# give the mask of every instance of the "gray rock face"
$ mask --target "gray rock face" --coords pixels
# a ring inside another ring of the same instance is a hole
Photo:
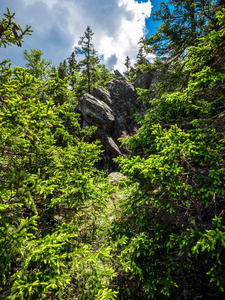
[[[135,88],[148,89],[154,91],[156,90],[156,86],[160,81],[159,77],[162,73],[159,71],[153,71],[153,69],[151,73],[145,73],[141,75],[135,80],[134,85]]]
[[[159,77],[162,73],[158,71],[154,72],[154,75],[152,79],[150,88],[149,89],[153,91],[156,91],[156,87],[159,83],[160,82]]]
[[[87,94],[85,94],[82,99],[79,103],[82,114],[85,121],[89,124],[104,128],[106,130],[110,130],[112,127],[115,120],[112,109],[104,102],[102,100],[98,99],[91,95]]]
[[[114,138],[118,139],[122,134],[131,135],[136,133],[137,124],[136,120],[134,116],[135,113],[142,114],[146,111],[145,107],[141,101],[139,100],[137,95],[136,90],[132,84],[123,79],[116,79],[113,83],[110,89],[110,93],[112,101],[112,107],[115,118],[114,128],[113,133]]]
[[[96,88],[94,88],[92,92],[92,95],[98,99],[102,101],[108,105],[111,106],[112,102],[110,94],[108,91],[100,87]]]
[[[143,103],[139,100],[134,86],[126,81],[126,78],[117,73],[115,81],[109,83],[109,90],[101,88],[94,88],[92,95],[86,94],[80,99],[76,111],[82,115],[83,122],[83,126],[90,126],[94,125],[98,128],[95,134],[94,138],[98,139],[101,141],[104,151],[102,162],[100,167],[111,170],[116,170],[115,164],[112,159],[125,152],[125,149],[122,148],[118,139],[122,136],[131,136],[138,132],[138,125],[133,113],[143,114],[146,110],[146,108]]]
[[[135,80],[134,85],[135,88],[150,89],[152,83],[153,77],[153,75],[149,73],[146,73],[141,75]]]

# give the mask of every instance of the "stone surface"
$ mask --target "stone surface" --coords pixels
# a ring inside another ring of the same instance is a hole
[[[82,127],[95,125],[97,128],[93,138],[100,140],[104,151],[102,155],[102,159],[99,164],[100,168],[112,171],[116,170],[116,165],[112,159],[127,152],[126,149],[121,146],[119,139],[122,137],[132,136],[138,132],[138,125],[134,114],[144,114],[146,111],[146,107],[138,98],[136,88],[155,90],[154,84],[158,83],[158,78],[159,72],[146,73],[139,76],[133,84],[129,83],[126,78],[119,71],[115,71],[115,80],[108,82],[108,90],[100,87],[94,88],[92,94],[85,94],[81,99],[80,97],[76,111],[81,114],[82,123]]]
[[[112,159],[126,152],[126,150],[122,148],[118,139],[122,136],[131,136],[138,132],[138,125],[133,113],[142,114],[146,111],[146,108],[142,102],[138,99],[135,87],[131,83],[127,82],[126,78],[117,71],[115,80],[109,83],[109,90],[101,88],[94,88],[92,94],[85,94],[79,101],[76,111],[81,114],[83,122],[82,126],[97,126],[97,130],[94,137],[95,138],[101,141],[104,152],[100,166],[101,168],[111,170],[116,170],[116,165]]]
[[[153,75],[150,88],[149,89],[153,91],[156,91],[156,87],[160,81],[159,78],[159,77],[162,73],[158,71],[155,71],[153,74]]]
[[[101,127],[105,129],[106,130],[110,130],[112,127],[115,120],[112,109],[103,101],[89,94],[85,94],[79,101],[79,108],[84,120],[89,124],[92,125],[96,125],[97,127]]]
[[[146,89],[150,89],[152,83],[153,77],[153,75],[149,73],[146,73],[141,75],[135,80],[134,85],[134,87],[137,88]]]
[[[119,172],[111,172],[108,176],[108,181],[115,185],[118,185],[118,182],[122,179],[127,179],[127,177],[121,173]]]
[[[111,106],[112,102],[109,91],[106,90],[106,89],[99,87],[98,88],[94,88],[92,92],[92,95],[96,98],[102,101],[108,105]]]

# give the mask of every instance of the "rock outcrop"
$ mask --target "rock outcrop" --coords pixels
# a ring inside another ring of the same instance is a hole
[[[145,73],[141,75],[135,80],[134,85],[135,88],[148,89],[150,89],[153,78],[153,75],[149,73]]]
[[[154,87],[160,82],[159,77],[161,74],[161,72],[157,71],[152,71],[152,73],[145,73],[141,75],[135,80],[134,85],[135,88],[148,89],[154,91],[155,91],[156,88]]]
[[[82,114],[83,118],[86,122],[88,124],[95,125],[109,132],[112,127],[115,120],[112,109],[102,100],[97,98],[92,95],[88,94],[85,94],[79,103],[80,105],[80,110]]]
[[[142,114],[146,111],[146,108],[142,102],[138,98],[135,87],[131,83],[127,82],[126,78],[117,71],[116,73],[116,78],[113,82],[109,82],[109,90],[101,88],[94,88],[92,94],[85,94],[81,99],[80,97],[76,111],[80,113],[82,117],[82,126],[90,126],[94,125],[98,127],[95,133],[94,138],[101,141],[104,151],[100,165],[101,168],[111,171],[116,170],[116,166],[112,159],[124,153],[125,149],[122,148],[118,139],[122,136],[131,136],[138,132],[138,125],[133,113]]]

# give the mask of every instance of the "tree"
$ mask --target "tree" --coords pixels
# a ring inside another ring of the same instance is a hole
[[[174,61],[179,57],[182,59],[188,53],[187,51],[188,47],[195,45],[199,42],[199,39],[211,30],[206,26],[210,22],[216,23],[214,20],[215,11],[217,6],[212,0],[200,0],[196,1],[192,0],[181,1],[177,0],[172,0],[170,1],[160,3],[160,10],[153,13],[153,20],[162,21],[162,23],[157,30],[155,34],[145,39],[144,43],[146,47],[146,51],[152,52],[160,56],[168,56],[170,61]]]
[[[140,65],[146,63],[147,59],[146,60],[146,55],[145,55],[143,47],[140,47],[137,55],[137,65]]]
[[[129,73],[131,65],[131,61],[129,56],[126,56],[125,63],[124,64],[126,68],[126,70],[125,74],[128,75],[129,75]]]
[[[87,26],[87,28],[85,32],[84,31],[84,36],[80,37],[80,39],[78,43],[79,46],[75,48],[75,50],[76,54],[80,55],[84,55],[84,59],[80,61],[79,62],[79,66],[82,70],[83,79],[82,82],[83,86],[81,90],[90,93],[94,84],[95,78],[96,73],[94,67],[99,64],[100,61],[97,55],[97,51],[94,50],[94,46],[92,41],[93,37],[94,34],[89,26]]]
[[[197,45],[202,37],[213,30],[217,30],[218,23],[216,22],[215,13],[219,7],[222,1],[207,1],[203,0],[195,1],[191,0],[183,1],[173,0],[171,1],[163,2],[159,5],[161,9],[153,13],[153,20],[161,21],[162,23],[155,33],[148,38],[142,39],[141,43],[147,53],[149,52],[157,55],[152,68],[158,70],[160,78],[160,85],[157,91],[157,96],[160,97],[165,93],[175,91],[183,91],[187,86],[190,76],[185,65],[189,47]]]
[[[73,73],[76,68],[77,64],[77,61],[76,60],[74,50],[68,58],[67,57],[68,63],[69,73],[72,77],[73,75]]]
[[[122,198],[117,209],[111,234],[115,245],[115,258],[119,256],[120,269],[114,284],[118,284],[119,298],[140,299],[220,299],[224,298],[225,279],[225,247],[224,243],[225,233],[225,224],[223,216],[224,198],[224,123],[224,101],[225,89],[224,85],[225,63],[225,9],[217,12],[217,28],[199,40],[198,44],[189,48],[185,62],[186,67],[190,75],[190,79],[186,88],[180,91],[164,93],[163,98],[152,99],[149,103],[150,107],[145,116],[141,118],[141,126],[139,134],[124,140],[124,145],[130,149],[130,157],[122,157],[118,159],[123,174],[127,176],[127,180],[123,183]],[[139,89],[139,96],[142,100],[150,91]]]
[[[97,142],[92,144],[84,142],[82,138],[93,133],[93,128],[81,130],[79,123],[79,116],[74,113],[74,106],[71,98],[72,94],[68,89],[68,78],[60,79],[57,72],[53,78],[47,78],[44,82],[38,74],[40,61],[31,59],[31,70],[16,67],[12,70],[8,65],[1,65],[0,106],[0,149],[1,153],[0,168],[0,294],[5,299],[72,299],[70,298],[109,300],[115,299],[116,293],[108,288],[109,282],[116,274],[110,264],[110,254],[111,248],[104,246],[104,235],[98,226],[105,226],[107,219],[104,215],[104,209],[113,190],[103,174],[94,167],[101,151]],[[63,103],[59,103],[57,95],[66,95]]]
[[[78,63],[77,62],[75,57],[75,53],[74,50],[68,58],[67,57],[68,65],[68,72],[71,77],[71,85],[73,88],[76,81],[77,72],[79,71]]]
[[[66,60],[62,61],[64,62],[60,62],[58,69],[58,72],[59,78],[64,79],[68,74],[68,68]]]
[[[102,242],[96,242],[99,219],[105,205],[111,189],[102,175],[94,166],[101,151],[97,144],[90,144],[80,141],[78,136],[88,134],[87,129],[83,131],[79,128],[78,116],[74,112],[74,108],[71,103],[58,104],[57,95],[63,92],[68,95],[67,82],[56,78],[43,82],[40,78],[36,78],[27,70],[18,67],[9,75],[5,72],[7,83],[1,85],[0,140],[1,149],[0,176],[1,187],[0,194],[1,203],[0,234],[0,292],[2,296],[10,298],[41,299],[45,297],[61,299],[68,296],[90,299],[103,293],[110,299],[114,293],[105,288],[105,277],[115,276],[112,268],[101,265],[100,261],[108,261],[110,248],[101,247]]]
[[[152,72],[152,64],[147,60],[145,52],[143,48],[144,47],[140,47],[137,56],[137,61],[134,65],[134,68],[131,68],[130,72],[129,73],[129,80],[132,82],[134,82],[141,74],[148,73]]]
[[[46,79],[48,75],[51,71],[52,63],[51,61],[47,61],[46,59],[42,58],[43,53],[41,50],[37,49],[31,49],[31,50],[30,54],[27,50],[23,50],[23,54],[26,61],[27,59],[28,63],[25,64],[26,68],[28,68],[31,73],[32,74],[37,78]]]
[[[4,46],[5,47],[8,45],[16,45],[20,47],[22,46],[23,38],[26,35],[30,35],[32,31],[31,26],[27,26],[24,30],[19,25],[14,22],[13,23],[14,16],[15,18],[15,13],[11,14],[9,8],[7,8],[7,13],[3,13],[5,17],[0,19],[0,47]]]
[[[96,76],[96,80],[95,87],[101,86],[99,87],[107,88],[108,84],[108,82],[113,80],[114,76],[113,71],[112,69],[107,69],[105,65],[106,64],[97,64],[99,65],[95,66]]]

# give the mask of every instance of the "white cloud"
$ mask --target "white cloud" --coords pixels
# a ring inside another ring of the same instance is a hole
[[[100,55],[104,55],[104,61],[106,65],[112,67],[111,62],[117,63],[112,66],[120,71],[124,71],[124,64],[126,56],[130,56],[132,64],[136,62],[136,58],[138,51],[138,43],[140,39],[146,33],[145,22],[146,18],[150,17],[152,7],[150,1],[142,3],[139,3],[133,0],[117,0],[117,4],[114,0],[114,4],[116,8],[116,15],[111,15],[109,10],[107,13],[109,20],[106,24],[102,24],[101,26],[97,26],[98,30],[97,34],[94,37],[94,41],[95,47]],[[116,18],[117,21],[115,26],[110,26],[111,22],[110,18]],[[77,46],[77,41],[76,39],[74,46]],[[112,28],[112,31],[108,30],[108,27]]]
[[[117,34],[112,37],[102,36],[101,42],[98,48],[100,53],[103,53],[106,60],[110,58],[114,53],[117,58],[117,62],[114,68],[120,70],[120,71],[124,70],[124,64],[126,56],[130,57],[132,63],[135,63],[138,50],[138,43],[140,39],[145,33],[146,30],[145,25],[145,19],[150,17],[152,7],[150,1],[143,3],[139,3],[132,0],[119,0],[118,7],[125,7],[126,14],[122,17],[120,21],[120,25],[117,30]]]
[[[52,7],[58,3],[58,0],[46,0],[48,1],[44,0],[24,0],[24,4],[27,5],[33,5],[38,2],[41,3],[41,2],[47,6],[47,7],[51,9]]]
[[[104,55],[104,62],[109,67],[113,67],[122,71],[125,69],[124,64],[126,56],[131,58],[132,63],[135,63],[138,50],[138,43],[140,39],[146,32],[145,23],[146,18],[150,17],[152,7],[150,1],[139,3],[134,0],[41,0],[21,0],[19,4],[17,0],[1,0],[0,5],[0,11],[5,12],[8,6],[11,11],[16,13],[16,21],[25,27],[25,24],[31,25],[34,32],[31,37],[26,37],[23,49],[37,48],[42,50],[46,59],[50,59],[57,65],[69,56],[78,42],[80,37],[83,36],[87,26],[90,26],[94,33],[93,43],[99,55]],[[6,53],[15,65],[21,64],[21,60],[22,54],[18,55],[19,50],[14,47]]]

